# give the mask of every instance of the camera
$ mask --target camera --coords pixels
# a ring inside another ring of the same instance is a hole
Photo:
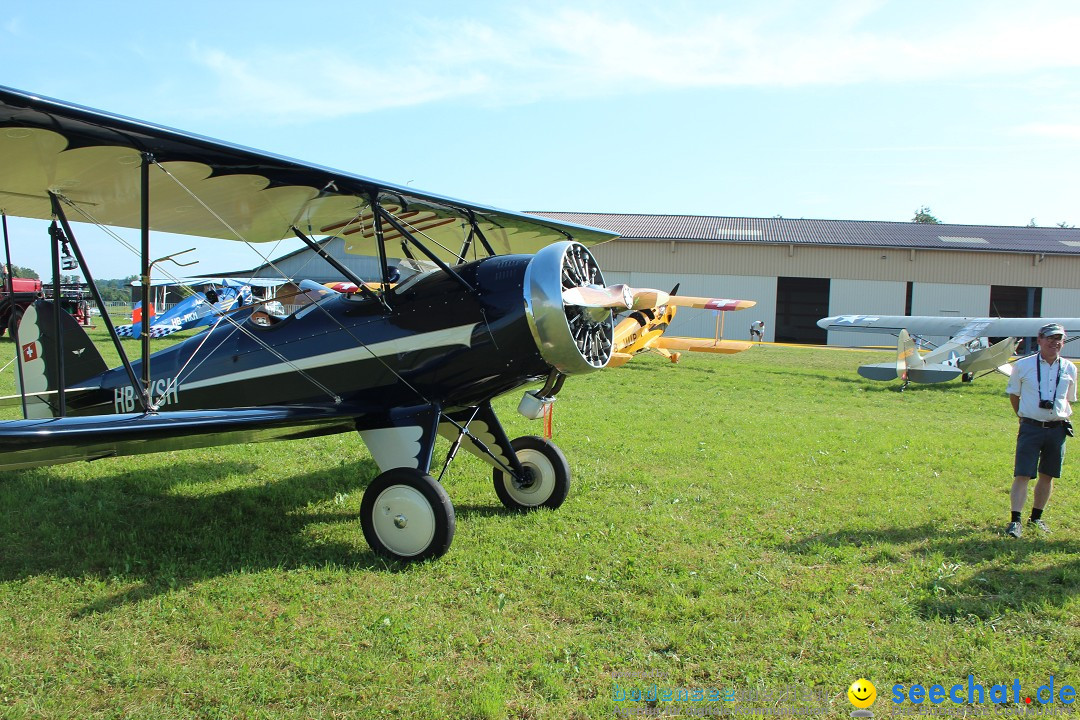
[[[1041,399],[1039,403],[1039,408],[1044,409],[1054,409],[1054,402],[1051,400]]]

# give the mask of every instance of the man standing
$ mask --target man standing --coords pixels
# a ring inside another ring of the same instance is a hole
[[[1014,478],[1011,493],[1011,519],[1006,531],[1009,536],[1019,538],[1022,534],[1021,514],[1026,500],[1029,480],[1038,474],[1038,481],[1034,491],[1032,512],[1027,524],[1044,532],[1050,531],[1041,516],[1052,493],[1054,478],[1060,477],[1067,433],[1072,435],[1070,403],[1077,401],[1077,370],[1074,364],[1060,355],[1066,338],[1064,329],[1060,324],[1049,323],[1038,331],[1039,353],[1017,360],[1007,386],[1010,402],[1020,422],[1015,451]]]

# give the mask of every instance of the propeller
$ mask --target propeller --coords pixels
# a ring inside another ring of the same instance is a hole
[[[655,289],[641,288],[632,288],[624,284],[617,284],[608,286],[586,285],[569,288],[563,291],[563,300],[566,304],[589,308],[601,308],[621,311],[654,308],[666,305],[720,311],[730,311],[747,309],[756,305],[755,301],[720,298],[681,296]]]
[[[572,287],[564,290],[562,295],[564,303],[581,307],[610,309],[622,311],[656,307],[667,303],[671,296],[663,291],[648,289],[636,289],[624,284],[618,284],[609,286],[587,285]]]

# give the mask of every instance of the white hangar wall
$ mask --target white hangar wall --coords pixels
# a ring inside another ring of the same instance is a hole
[[[674,275],[693,274],[736,276],[807,277],[904,282],[954,284],[965,281],[978,285],[1003,285],[1029,287],[1080,289],[1080,255],[1047,255],[1042,259],[1027,253],[1014,253],[838,246],[775,243],[633,240],[622,239],[595,246],[592,250],[605,274],[616,271],[630,272],[646,270]]]
[[[829,315],[859,314],[864,315],[904,315],[907,296],[907,283],[867,280],[834,279],[830,282]],[[828,331],[828,344],[847,346],[896,345],[896,337],[887,333],[842,332]]]
[[[1042,317],[1080,317],[1080,289],[1052,288],[1044,288],[1042,296]]]
[[[986,316],[989,310],[990,300],[990,285],[951,284],[941,283],[915,283],[913,286],[911,315],[953,316]]]

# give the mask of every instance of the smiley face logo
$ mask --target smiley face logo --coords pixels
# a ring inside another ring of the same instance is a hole
[[[871,706],[875,702],[877,694],[875,686],[868,680],[864,678],[860,678],[851,684],[847,694],[850,702],[856,707],[861,709],[865,709]]]

